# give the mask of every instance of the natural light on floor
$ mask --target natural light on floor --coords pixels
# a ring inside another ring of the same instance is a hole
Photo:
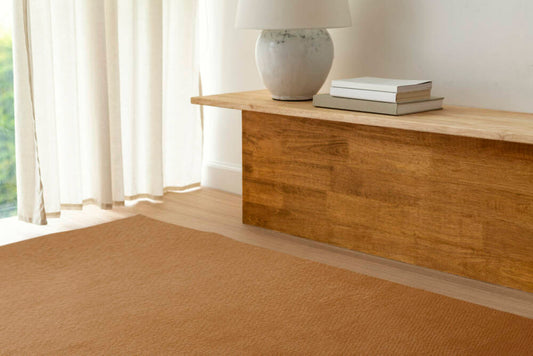
[[[13,81],[11,39],[11,1],[1,1],[0,4],[0,218],[16,214],[16,180],[15,157],[14,129],[13,88]]]

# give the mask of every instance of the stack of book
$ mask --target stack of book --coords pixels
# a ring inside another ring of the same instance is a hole
[[[432,82],[425,80],[405,80],[369,77],[362,77],[349,79],[337,80],[332,81],[331,89],[329,94],[319,94],[314,96],[313,101],[313,106],[347,110],[368,112],[392,115],[401,115],[426,111],[441,109],[444,97],[431,97]]]

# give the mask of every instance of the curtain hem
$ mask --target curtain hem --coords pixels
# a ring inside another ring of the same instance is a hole
[[[61,210],[82,210],[84,206],[91,205],[95,205],[104,210],[110,210],[116,207],[121,207],[125,206],[125,201],[128,201],[140,199],[149,199],[158,201],[162,201],[165,194],[173,192],[183,192],[192,189],[201,187],[201,183],[199,182],[180,187],[172,186],[165,187],[163,190],[163,195],[155,195],[144,193],[128,196],[127,195],[123,201],[113,201],[113,203],[104,203],[106,204],[99,203],[95,198],[86,199],[80,204],[61,204]],[[56,211],[54,212],[46,212],[46,218],[59,218],[61,214],[61,211]],[[25,218],[19,217],[19,219],[31,223],[31,218]]]
[[[34,224],[37,225],[47,225],[47,223],[46,219],[44,220],[40,217],[39,216],[39,220],[34,219],[31,217],[24,216],[22,215],[18,215],[18,219],[21,221]]]

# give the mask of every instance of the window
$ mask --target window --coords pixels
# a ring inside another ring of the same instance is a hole
[[[13,81],[11,24],[12,18],[12,1],[0,1],[0,218],[10,216],[16,214],[16,181],[15,158],[14,125]]]

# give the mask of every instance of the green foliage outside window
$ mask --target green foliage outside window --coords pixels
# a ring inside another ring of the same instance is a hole
[[[10,34],[0,34],[0,218],[16,214],[16,179],[14,125],[14,112],[12,49],[12,42]]]

